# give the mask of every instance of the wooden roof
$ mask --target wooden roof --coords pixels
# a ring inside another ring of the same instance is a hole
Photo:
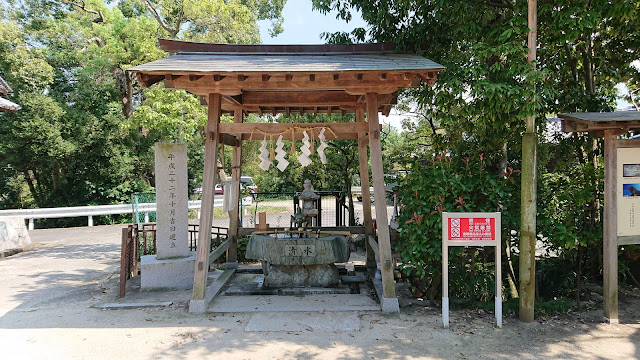
[[[20,106],[2,97],[3,96],[11,95],[13,91],[3,78],[0,75],[0,110],[9,111],[14,112],[21,109]]]
[[[19,105],[12,102],[2,97],[0,97],[0,110],[9,111],[14,112],[21,109]]]
[[[0,77],[0,96],[7,96],[7,95],[12,93],[13,91],[11,88],[1,76]]]
[[[394,45],[390,43],[344,45],[238,45],[195,43],[160,39],[160,46],[163,50],[178,53],[166,58],[134,67],[128,70],[136,73],[143,86],[149,86],[163,80],[168,88],[184,89],[195,94],[204,96],[210,93],[221,93],[224,99],[222,107],[225,112],[239,108],[248,113],[347,113],[364,107],[364,94],[371,92],[379,93],[379,111],[388,114],[400,89],[418,86],[422,80],[433,86],[438,72],[445,67],[419,55],[393,53]]]
[[[594,112],[572,113],[557,114],[562,120],[562,132],[601,132],[605,130],[615,130],[620,133],[625,133],[631,130],[640,130],[640,112],[636,111],[618,111],[614,112],[606,112],[602,113]]]

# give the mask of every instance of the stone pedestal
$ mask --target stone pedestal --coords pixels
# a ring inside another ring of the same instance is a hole
[[[346,235],[335,235],[322,238],[312,238],[300,237],[296,234],[291,235],[295,237],[281,238],[266,234],[253,234],[247,245],[246,257],[263,261],[263,268],[265,276],[264,285],[268,287],[328,287],[338,285],[339,281],[338,271],[334,264],[348,261],[350,254]],[[279,234],[276,236],[282,236],[288,234]],[[316,235],[310,232],[311,237]]]
[[[31,246],[31,241],[25,225],[25,219],[18,217],[0,217],[0,257],[7,255],[11,255],[27,249]]]
[[[337,267],[333,264],[321,264],[317,265],[268,265],[268,272],[264,279],[264,286],[277,288],[284,287],[330,287],[338,285],[340,279]]]
[[[188,256],[189,249],[188,230],[188,186],[187,163],[187,144],[155,143],[155,179],[157,210],[156,230],[157,252],[158,259],[168,259]]]
[[[196,256],[196,252],[189,252],[187,257],[170,259],[159,259],[154,255],[150,255],[142,256],[140,265],[141,273],[141,291],[159,290],[178,289],[191,289],[193,286],[193,282]]]

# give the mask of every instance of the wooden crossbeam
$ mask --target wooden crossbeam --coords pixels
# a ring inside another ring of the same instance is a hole
[[[635,130],[640,129],[640,121],[603,121],[595,123],[593,122],[583,122],[570,119],[562,119],[562,132],[592,132],[608,130],[618,130],[624,133],[630,130]]]
[[[190,74],[170,74],[175,77],[172,81],[174,88],[184,89],[196,94],[220,93],[224,95],[238,95],[247,90],[345,90],[350,94],[361,95],[374,90],[380,94],[392,94],[401,88],[414,87],[420,82],[420,78],[412,74],[408,76],[404,73],[386,73],[386,80],[380,81],[381,72],[365,72],[347,76],[347,73],[337,74],[326,73],[312,74],[305,73],[301,74],[245,74],[241,82],[238,76],[229,76],[213,75],[205,76]],[[145,85],[153,75],[145,75],[150,78],[145,82],[141,80]],[[156,82],[165,79],[161,75]],[[310,75],[314,75],[312,80]]]
[[[307,129],[316,128],[317,130],[324,127],[331,130],[325,131],[325,135],[328,140],[341,139],[357,139],[359,133],[365,133],[369,131],[369,125],[363,121],[358,123],[223,123],[219,124],[219,131],[222,133],[232,133],[236,135],[241,135],[242,140],[250,140],[253,133],[253,140],[263,140],[266,132],[266,134],[283,134],[285,140],[291,140],[292,128],[296,140],[301,139],[303,135],[302,130]]]

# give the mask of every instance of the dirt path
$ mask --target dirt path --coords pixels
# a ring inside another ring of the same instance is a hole
[[[607,325],[599,322],[601,310],[564,316],[530,324],[523,324],[508,316],[503,329],[493,329],[491,315],[465,311],[452,312],[452,328],[442,330],[439,309],[412,306],[404,309],[400,315],[387,315],[377,312],[364,312],[357,314],[355,331],[333,331],[311,324],[297,331],[253,331],[249,325],[255,315],[250,313],[196,315],[187,313],[186,302],[179,301],[170,307],[120,310],[101,310],[92,306],[116,300],[120,226],[61,230],[40,230],[32,232],[32,238],[39,244],[35,249],[0,261],[0,359],[173,359],[177,358],[246,359],[570,359],[640,359],[640,298],[632,295],[622,297],[623,325]],[[318,319],[330,315],[312,313]],[[282,313],[282,318],[292,318],[292,314]]]

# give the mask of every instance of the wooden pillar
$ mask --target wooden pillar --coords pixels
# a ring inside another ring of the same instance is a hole
[[[238,196],[238,200],[234,209],[230,211],[229,216],[228,238],[231,240],[230,245],[227,251],[227,258],[226,269],[237,268],[237,260],[238,228],[238,221],[240,213],[239,208],[242,200],[241,193],[241,188],[240,184],[241,172],[242,140],[240,135],[236,135],[237,143],[233,148],[232,171],[232,178],[235,182],[236,189],[236,193]],[[243,110],[239,107],[234,110],[234,123],[243,123]]]
[[[221,111],[221,94],[214,93],[209,95],[208,121],[206,126],[205,159],[202,189],[201,212],[198,235],[197,250],[192,298],[189,311],[192,312],[202,312],[206,311],[207,304],[204,303],[209,262],[209,254],[211,243],[211,230],[213,217],[214,199],[214,188],[216,180],[218,157],[218,148],[219,142],[218,125],[220,121]]]
[[[603,251],[603,275],[604,317],[611,323],[618,323],[618,252],[617,229],[617,181],[616,177],[617,169],[617,138],[613,130],[605,130],[604,135],[604,171],[605,175],[604,184],[604,228]]]
[[[386,201],[380,132],[379,126],[377,93],[366,93],[366,104],[369,127],[369,134],[368,132],[371,161],[371,165],[374,193],[379,250],[379,257],[382,276],[383,290],[383,298],[380,299],[383,312],[399,312],[399,307],[395,292],[394,271],[391,253],[390,239]]]
[[[535,292],[535,246],[536,242],[537,186],[536,174],[537,158],[537,136],[535,130],[535,118],[532,114],[526,116],[526,127],[522,145],[521,207],[521,225],[519,251],[520,249],[519,272],[520,287],[519,292],[519,320],[525,322],[531,322],[534,318]],[[529,28],[528,39],[529,52],[527,60],[531,65],[536,58],[537,20],[537,0],[528,0],[528,24]]]
[[[374,235],[373,231],[372,220],[369,175],[368,153],[367,144],[368,140],[366,134],[360,133],[358,137],[359,172],[361,181],[361,191],[362,201],[365,232],[366,264],[369,275],[374,275],[377,265],[374,252],[368,240],[369,235]],[[364,122],[364,109],[356,109],[356,122]]]

